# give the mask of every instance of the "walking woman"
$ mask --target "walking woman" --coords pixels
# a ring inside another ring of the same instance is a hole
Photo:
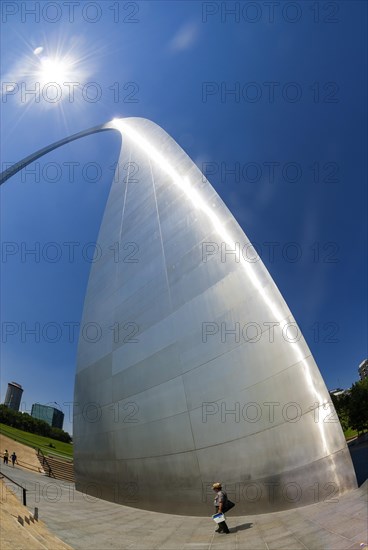
[[[221,483],[218,482],[213,484],[212,488],[216,492],[216,496],[214,502],[215,507],[216,509],[216,513],[224,513],[227,507],[226,505],[228,500],[227,494],[224,490],[223,492]],[[229,534],[230,532],[228,527],[225,521],[219,523],[216,532]]]

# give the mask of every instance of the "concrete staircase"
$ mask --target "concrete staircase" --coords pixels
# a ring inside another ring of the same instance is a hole
[[[53,456],[45,456],[39,449],[37,455],[39,461],[46,475],[53,478],[67,481],[74,482],[74,474],[73,461],[69,461],[65,459],[57,458]]]
[[[71,547],[55,536],[46,526],[42,521],[38,521],[38,508],[36,508],[32,514],[27,507],[21,504],[10,486],[18,484],[9,478],[1,479],[0,475],[0,505],[1,537],[0,550],[26,549],[31,550],[72,550]]]

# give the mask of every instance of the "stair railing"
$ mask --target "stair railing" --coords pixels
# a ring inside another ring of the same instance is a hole
[[[44,470],[47,470],[47,473],[48,477],[52,477],[55,478],[55,476],[49,463],[46,457],[40,448],[38,448],[37,453],[40,459],[41,456],[42,462],[42,466]],[[45,467],[46,465],[46,469]]]
[[[12,483],[16,485],[22,489],[23,497],[23,505],[26,506],[26,495],[27,489],[2,472],[0,472],[0,477],[4,477],[6,478]]]

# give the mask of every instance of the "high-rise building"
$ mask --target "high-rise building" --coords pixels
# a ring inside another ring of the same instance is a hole
[[[365,359],[359,366],[358,370],[361,381],[368,377],[368,359]]]
[[[37,403],[32,405],[31,416],[40,420],[47,422],[50,426],[62,429],[63,427],[64,413],[61,411],[51,406],[50,406]]]
[[[23,389],[21,385],[15,382],[9,382],[4,403],[7,407],[13,410],[18,411],[20,406],[22,394],[23,394]]]

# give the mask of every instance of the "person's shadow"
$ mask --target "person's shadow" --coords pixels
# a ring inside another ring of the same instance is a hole
[[[234,531],[239,531],[249,529],[253,526],[253,523],[246,523],[239,525],[234,528]]]

